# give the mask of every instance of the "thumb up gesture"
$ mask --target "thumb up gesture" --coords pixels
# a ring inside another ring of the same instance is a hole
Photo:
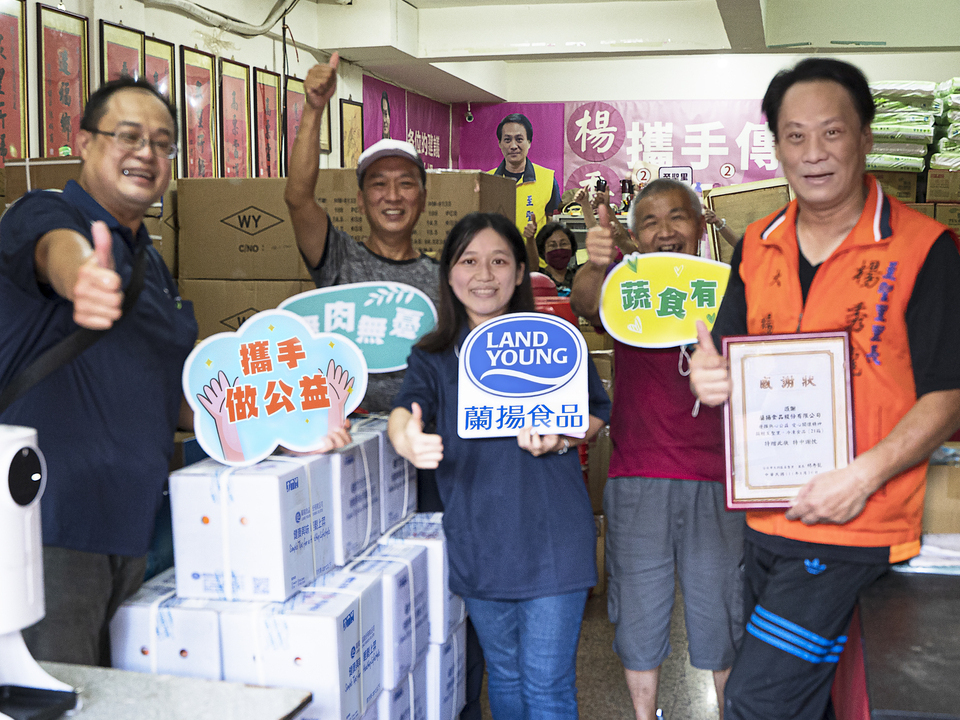
[[[704,405],[713,407],[721,404],[729,398],[731,387],[727,359],[717,351],[710,333],[703,322],[698,320],[697,325],[698,342],[697,349],[691,357],[690,366],[690,381],[691,389]]]
[[[614,223],[607,205],[599,205],[597,214],[598,224],[590,229],[587,234],[586,247],[589,262],[605,268],[615,260],[617,251],[615,244],[615,230]]]
[[[411,406],[411,411],[401,408],[395,408],[390,415],[388,431],[391,441],[398,453],[410,461],[416,467],[422,469],[436,469],[443,458],[443,445],[441,436],[436,434],[428,434],[423,432],[422,410],[418,403],[414,402]]]
[[[73,320],[82,327],[95,330],[107,330],[121,317],[121,308],[123,297],[121,278],[116,272],[112,248],[112,235],[105,222],[97,221],[91,227],[95,251],[80,265],[72,293],[72,299],[74,306]]]

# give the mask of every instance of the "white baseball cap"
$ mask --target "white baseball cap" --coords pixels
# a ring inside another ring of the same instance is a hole
[[[357,174],[358,185],[362,188],[364,175],[373,163],[383,158],[390,157],[400,157],[414,162],[420,171],[422,182],[426,185],[426,175],[423,162],[415,147],[411,144],[406,142],[392,139],[382,139],[363,152],[358,159]]]

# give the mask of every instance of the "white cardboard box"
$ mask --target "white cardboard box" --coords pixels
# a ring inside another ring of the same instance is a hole
[[[426,661],[421,661],[405,679],[392,690],[384,690],[378,701],[378,720],[426,720],[427,716],[426,701]]]
[[[445,720],[458,717],[466,703],[466,692],[465,623],[461,622],[451,634],[447,642],[441,645],[430,643],[426,661],[427,674],[427,720]]]
[[[380,504],[381,532],[385,533],[392,527],[416,511],[417,503],[417,469],[395,451],[387,433],[387,417],[375,416],[358,422],[355,435],[373,433],[377,435],[380,449]]]
[[[329,459],[322,455],[295,456],[281,454],[270,457],[275,461],[302,465],[307,479],[310,507],[315,573],[318,576],[333,569],[335,565],[333,502],[333,487],[330,475]]]
[[[427,551],[429,602],[430,643],[443,644],[458,625],[462,623],[466,616],[466,610],[462,599],[450,591],[448,580],[449,576],[445,537],[441,526],[436,520],[443,516],[439,513],[415,515],[411,520],[383,539],[382,544],[411,544],[423,546]]]
[[[427,568],[427,554],[424,548],[413,545],[381,545],[369,556],[349,566],[351,572],[359,574],[373,573],[381,578],[383,597],[383,611],[382,626],[383,634],[382,683],[384,690],[391,690],[404,682],[416,663],[425,656],[429,639]]]
[[[362,658],[361,679],[362,707],[364,711],[375,701],[382,687],[384,648],[391,641],[383,632],[384,605],[383,586],[380,573],[356,573],[348,569],[338,569],[318,577],[312,588],[320,592],[341,593],[359,600],[359,616],[361,632],[361,654]]]
[[[333,505],[335,564],[339,566],[345,565],[380,537],[380,523],[379,442],[375,436],[356,437],[352,443],[337,451],[324,456],[329,459],[329,471],[333,489],[332,501]]]
[[[282,601],[315,579],[316,573],[311,525],[310,496],[304,465],[268,459],[247,468],[229,468],[209,458],[171,473],[170,485],[177,591],[179,597],[236,600]]]
[[[299,720],[359,720],[361,716],[361,628],[359,600],[345,593],[301,592],[282,604],[232,603],[235,607],[220,613],[224,680],[257,685],[302,688],[313,692],[313,702],[298,716]]]
[[[120,606],[110,623],[110,635],[112,662],[115,668],[144,673],[155,673],[220,680],[222,676],[218,606],[224,604],[217,601],[191,600],[176,597],[174,569],[171,568],[147,582],[130,598]]]

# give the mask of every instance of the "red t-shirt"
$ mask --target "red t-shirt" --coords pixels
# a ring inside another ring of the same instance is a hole
[[[690,389],[688,378],[679,374],[678,366],[680,348],[640,349],[616,342],[614,360],[614,399],[610,422],[610,428],[613,447],[609,469],[609,477],[630,477],[635,476],[705,481],[725,481],[725,469],[722,409],[701,406],[697,417],[691,416],[696,400]],[[685,359],[684,370],[689,366]]]

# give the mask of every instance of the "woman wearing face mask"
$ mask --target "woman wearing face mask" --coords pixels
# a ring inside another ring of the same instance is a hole
[[[576,250],[576,242],[573,234],[564,224],[557,222],[550,222],[543,226],[536,236],[535,240],[540,257],[547,263],[546,267],[540,269],[554,281],[558,291],[558,295],[564,296],[569,295],[576,272],[576,263],[570,263]]]

